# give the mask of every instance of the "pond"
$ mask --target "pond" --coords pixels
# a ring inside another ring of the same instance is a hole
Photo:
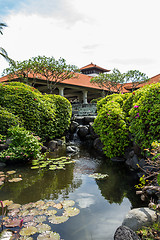
[[[136,182],[133,174],[126,169],[124,163],[109,163],[102,157],[95,155],[92,149],[88,150],[83,146],[77,154],[71,157],[75,161],[65,166],[65,170],[61,169],[58,169],[54,171],[47,169],[31,169],[31,165],[23,166],[11,166],[2,170],[6,172],[9,170],[16,170],[12,177],[21,177],[23,180],[19,182],[7,182],[1,187],[0,194],[0,200],[13,200],[13,202],[23,205],[30,202],[34,203],[42,199],[46,203],[49,201],[53,201],[57,204],[64,200],[73,200],[75,203],[73,207],[80,210],[79,214],[70,217],[67,221],[60,224],[56,224],[49,222],[47,218],[43,223],[49,225],[52,231],[59,233],[61,239],[68,240],[101,240],[105,239],[109,240],[113,239],[116,228],[121,225],[124,217],[129,210],[134,207],[139,207],[143,205],[138,196],[136,196],[134,186]],[[66,154],[65,148],[61,148],[57,152],[50,155],[50,157],[65,156]],[[101,179],[95,179],[89,175],[95,173],[108,174],[108,177]],[[57,209],[57,215],[62,215],[64,209]],[[37,239],[38,234],[31,235],[33,239]]]

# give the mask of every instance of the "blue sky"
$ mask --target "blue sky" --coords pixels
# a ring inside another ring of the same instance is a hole
[[[61,57],[65,58],[68,64],[76,64],[79,68],[92,62],[103,67],[111,70],[116,67],[122,72],[133,69],[137,69],[151,77],[160,73],[160,49],[159,45],[160,41],[159,26],[159,0],[98,0],[100,1],[92,0],[0,0],[0,21],[5,23],[9,26],[4,29],[3,33],[0,37],[0,46],[6,50],[11,58],[19,61],[40,55],[52,56],[57,59]],[[0,74],[8,65],[4,59],[0,58]]]

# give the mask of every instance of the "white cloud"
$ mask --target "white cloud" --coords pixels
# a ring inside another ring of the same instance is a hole
[[[52,56],[56,58],[62,57],[66,59],[68,63],[74,64],[81,67],[92,62],[96,64],[109,69],[118,68],[123,72],[132,69],[137,69],[146,73],[149,77],[160,73],[160,51],[159,44],[160,40],[159,29],[159,0],[149,1],[151,0],[120,0],[99,0],[98,2],[93,0],[56,0],[52,1],[48,0],[28,0],[28,5],[25,1],[10,15],[6,16],[4,20],[9,26],[1,37],[1,45],[7,50],[9,55],[16,60],[20,60],[27,59],[33,56],[41,55]],[[4,60],[0,59],[0,64],[3,69]]]

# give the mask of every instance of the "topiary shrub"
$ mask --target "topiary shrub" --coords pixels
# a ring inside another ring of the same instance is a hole
[[[7,134],[8,127],[9,128],[13,126],[21,125],[22,124],[18,117],[13,114],[9,112],[5,109],[0,106],[0,134],[5,135]]]
[[[98,115],[94,122],[93,126],[96,133],[99,135],[100,139],[104,146],[103,150],[106,156],[109,158],[121,156],[124,154],[125,149],[128,145],[129,144],[128,135],[128,131],[127,126],[125,120],[125,115],[122,110],[119,103],[112,101],[108,101],[106,105],[105,103],[101,108],[98,113]]]
[[[97,111],[99,111],[103,105],[110,101],[112,101],[116,102],[120,104],[121,107],[123,103],[123,94],[111,94],[113,95],[109,95],[104,98],[103,98],[99,101],[97,103]]]
[[[47,139],[52,139],[63,134],[64,130],[68,127],[71,115],[71,105],[68,100],[62,97],[57,98],[52,97],[48,95],[43,95],[37,90],[25,84],[21,83],[12,82],[7,84],[0,84],[0,105],[5,108],[10,112],[19,117],[20,120],[23,121],[25,129],[33,131],[37,136],[40,136],[43,140]],[[63,120],[65,122],[62,122],[62,117],[65,116]]]
[[[6,162],[7,161],[22,161],[32,159],[39,157],[39,156],[41,152],[41,145],[43,145],[39,142],[39,138],[35,136],[29,131],[28,131],[24,128],[22,128],[18,126],[8,129],[7,135],[7,138],[9,138],[11,139],[11,143],[8,148],[7,150],[2,150],[4,151],[0,152],[0,161]]]
[[[129,112],[131,108],[132,108],[134,95],[131,93],[126,93],[122,95],[126,96],[125,97],[125,99],[124,99],[122,107],[126,117],[129,117]]]
[[[130,132],[132,133],[133,139],[141,148],[142,149],[146,148],[150,148],[153,141],[158,141],[160,138],[160,83],[156,83],[156,84],[147,85],[140,89],[136,91],[134,97],[133,102],[133,106],[130,111]]]

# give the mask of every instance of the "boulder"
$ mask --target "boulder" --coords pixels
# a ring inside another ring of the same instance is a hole
[[[136,154],[134,154],[134,151],[131,151],[129,154],[128,159],[127,157],[126,163],[130,168],[134,170],[138,170],[139,168],[137,164],[139,164],[139,162],[138,158]]]
[[[77,129],[77,128],[79,125],[76,121],[72,121],[70,125],[70,130],[71,134],[75,133]]]
[[[68,153],[77,153],[79,150],[79,148],[75,146],[67,146],[66,151]]]
[[[58,146],[58,145],[57,141],[53,140],[52,140],[50,141],[49,142],[47,148],[48,146],[48,148],[51,152],[55,150]]]
[[[153,224],[157,219],[156,212],[153,210],[146,207],[147,208],[137,208],[130,210],[123,221],[122,225],[130,228],[134,231],[136,231],[140,229],[144,226],[149,226]]]
[[[97,116],[85,116],[84,119],[84,124],[87,125],[91,122],[95,122],[94,121],[96,117]]]
[[[103,146],[104,148],[103,144],[99,138],[96,138],[93,143],[93,145],[94,149],[98,151],[99,153],[103,154]]]
[[[84,125],[86,126],[80,125],[78,126],[77,135],[78,135],[80,139],[84,139],[89,133],[89,129],[88,126]]]
[[[131,229],[125,226],[122,226],[118,227],[114,235],[114,240],[140,240],[139,236]]]

